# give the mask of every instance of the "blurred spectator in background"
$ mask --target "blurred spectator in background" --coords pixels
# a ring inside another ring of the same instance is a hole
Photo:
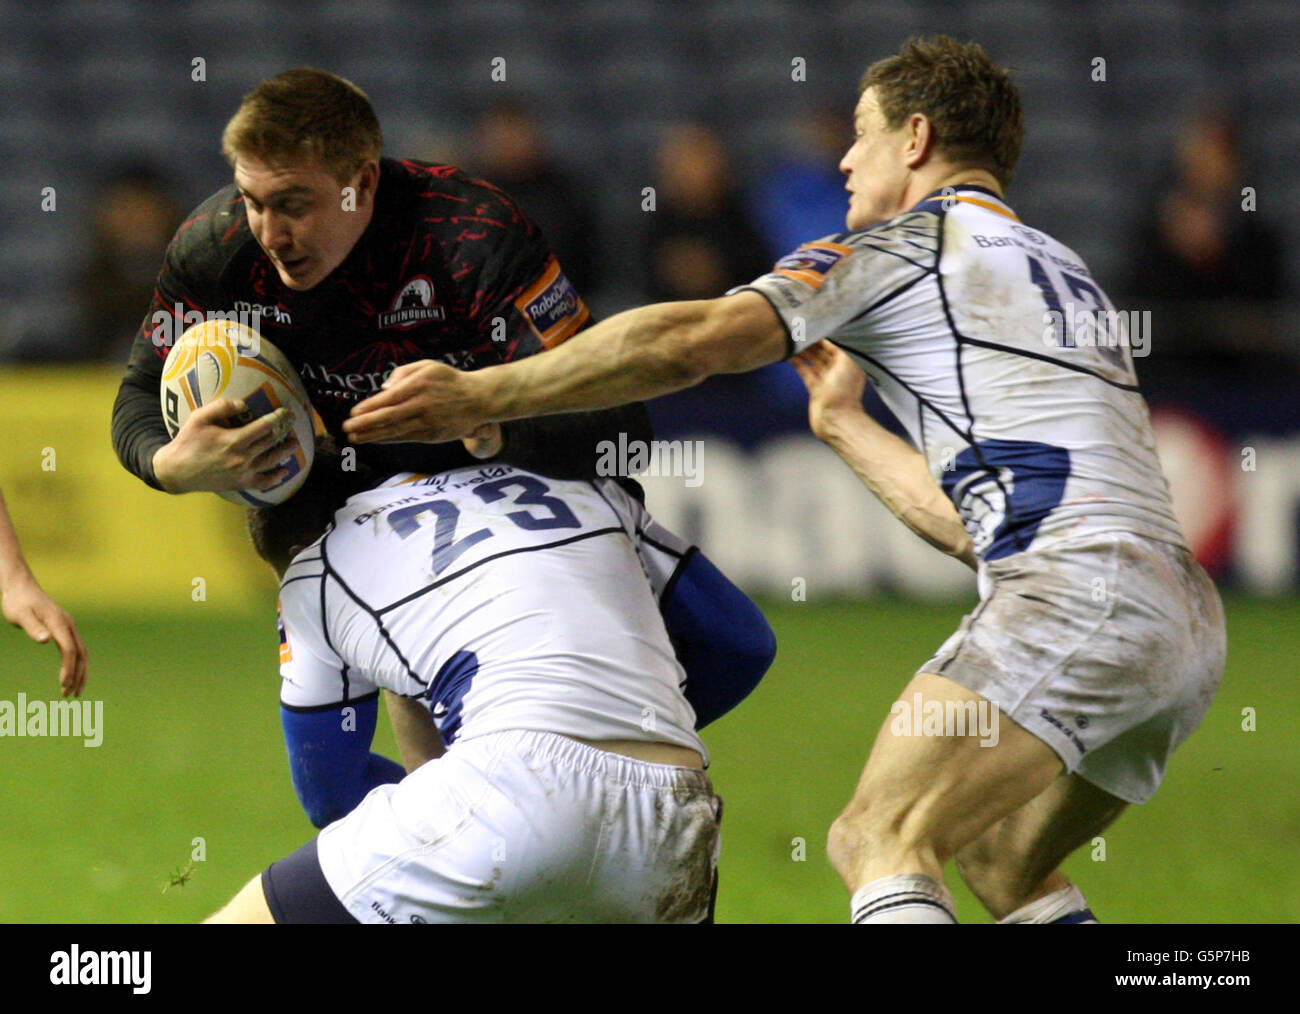
[[[1156,191],[1136,247],[1128,288],[1132,293],[1149,299],[1206,300],[1231,299],[1268,300],[1280,297],[1282,288],[1282,254],[1275,234],[1258,220],[1256,212],[1243,210],[1243,176],[1236,121],[1221,109],[1207,108],[1198,112],[1179,140],[1172,170]]]
[[[596,271],[599,248],[594,217],[589,213],[575,184],[551,158],[543,142],[541,128],[533,109],[518,96],[497,100],[483,111],[474,130],[474,151],[467,157],[468,169],[504,190],[541,229],[565,274],[579,292],[585,294],[600,284]]]
[[[713,130],[700,123],[682,123],[670,129],[661,141],[656,154],[657,171],[656,210],[649,215],[647,263],[649,268],[648,297],[650,301],[716,298],[729,288],[752,280],[770,269],[773,260],[749,216],[725,144]]]
[[[170,194],[161,176],[146,166],[126,166],[114,172],[101,184],[93,198],[89,241],[90,259],[79,278],[77,290],[80,325],[72,353],[81,358],[103,359],[119,363],[124,360],[152,300],[159,264],[169,241],[181,223],[185,211]]]
[[[729,152],[719,135],[703,123],[685,122],[670,129],[661,140],[656,153],[656,209],[649,217],[647,241],[648,297],[651,301],[712,299],[771,270],[774,259],[749,213]],[[802,426],[807,409],[807,390],[790,364],[776,363],[750,373],[714,376],[695,387],[649,403],[658,436],[676,437],[696,426],[722,432],[743,447],[754,439],[753,413],[760,412],[770,421]],[[843,194],[838,226],[831,231],[841,232],[848,199]],[[825,233],[800,237],[786,252]]]
[[[1249,182],[1243,171],[1236,120],[1220,108],[1206,107],[1196,112],[1178,139],[1169,170],[1147,202],[1146,220],[1140,224],[1122,296],[1123,309],[1150,311],[1149,357],[1135,362],[1145,393],[1153,400],[1197,398],[1206,385],[1227,382],[1258,384],[1289,383],[1300,374],[1300,344],[1295,327],[1280,310],[1284,284],[1283,250],[1277,234],[1245,202],[1242,190]]]
[[[755,188],[753,206],[770,258],[774,261],[795,249],[799,245],[824,236],[844,231],[848,202],[844,176],[838,169],[839,162],[852,140],[844,129],[844,111],[822,104],[811,116],[798,121],[793,132],[797,146],[789,157],[777,164]]]

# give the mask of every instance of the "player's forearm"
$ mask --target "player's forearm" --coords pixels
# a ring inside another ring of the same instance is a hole
[[[281,705],[281,719],[294,789],[307,815],[315,827],[322,827],[352,811],[375,786],[401,781],[406,772],[402,766],[370,750],[378,713],[378,695],[372,694],[340,704],[337,708],[302,710]]]
[[[119,390],[112,414],[112,438],[115,451],[123,466],[153,488],[160,490],[164,488],[154,471],[154,455],[169,442],[159,405],[158,378],[152,378],[132,364],[128,369]]]
[[[761,343],[746,343],[740,336],[724,333],[717,300],[654,304],[620,313],[586,330],[552,351],[504,366],[487,368],[473,374],[484,419],[500,421],[553,413],[610,407],[667,394],[694,385],[713,373],[750,370],[780,357],[765,353]]]
[[[0,595],[16,581],[32,579],[32,575],[24,556],[15,530],[8,514],[3,494],[0,492]]]
[[[841,413],[831,419],[818,435],[843,458],[882,503],[911,530],[933,546],[974,568],[978,565],[969,536],[952,504],[932,479],[924,456],[898,437],[883,428],[864,412]]]

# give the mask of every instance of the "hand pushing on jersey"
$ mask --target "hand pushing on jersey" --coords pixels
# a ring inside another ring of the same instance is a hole
[[[222,398],[193,412],[170,442],[157,451],[153,460],[155,475],[165,490],[172,493],[253,489],[266,490],[283,480],[287,473],[282,464],[293,450],[292,410],[282,407],[244,425],[238,425],[239,416],[247,410],[243,402]]]
[[[809,392],[809,424],[814,435],[824,440],[837,420],[847,415],[865,414],[862,403],[867,377],[847,354],[829,342],[823,340],[811,346],[790,360]]]
[[[953,505],[932,478],[926,458],[912,446],[883,427],[865,411],[862,402],[867,377],[849,354],[823,339],[790,360],[809,391],[809,424],[813,434],[839,453],[877,497],[912,530],[935,547],[959,559],[973,569],[979,568],[971,540]]]
[[[442,442],[470,436],[485,422],[473,396],[475,375],[428,359],[394,368],[379,393],[357,404],[342,426],[351,443],[387,443],[407,441]]]

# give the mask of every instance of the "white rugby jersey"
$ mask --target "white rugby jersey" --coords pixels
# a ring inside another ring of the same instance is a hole
[[[1151,337],[1139,329],[1121,331],[1112,305],[1075,252],[1040,231],[1024,225],[1002,200],[984,187],[957,186],[930,195],[910,211],[864,230],[833,235],[800,247],[746,288],[758,291],[774,305],[796,351],[828,338],[853,356],[927,459],[932,475],[953,501],[982,559],[994,559],[1083,534],[1121,529],[1185,547],[1156,452],[1146,404],[1138,392],[1130,350]]]
[[[326,535],[296,557],[281,580],[281,703],[293,709],[334,706],[382,688],[426,701],[445,743],[508,729],[547,731],[592,740],[617,739],[668,742],[708,754],[694,729],[696,716],[680,689],[685,679],[659,613],[658,598],[689,547],[655,523],[641,505],[612,480],[557,481],[507,466],[488,465],[429,476],[402,474],[349,500]]]

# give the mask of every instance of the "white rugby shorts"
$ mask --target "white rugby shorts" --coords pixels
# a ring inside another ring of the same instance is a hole
[[[985,563],[980,572],[981,603],[919,672],[937,673],[991,700],[1002,713],[1052,747],[1068,770],[1129,803],[1144,803],[1160,785],[1169,756],[1195,729],[1208,710],[1223,673],[1227,643],[1222,606],[1212,581],[1188,551],[1167,543],[1121,532],[1089,535]]]
[[[552,733],[512,730],[457,741],[443,756],[420,767],[399,783],[377,787],[348,815],[325,828],[316,839],[320,870],[339,901],[358,921],[374,923],[499,922],[639,922],[698,923],[709,917],[719,845],[719,802],[702,770],[649,763],[604,751]]]

